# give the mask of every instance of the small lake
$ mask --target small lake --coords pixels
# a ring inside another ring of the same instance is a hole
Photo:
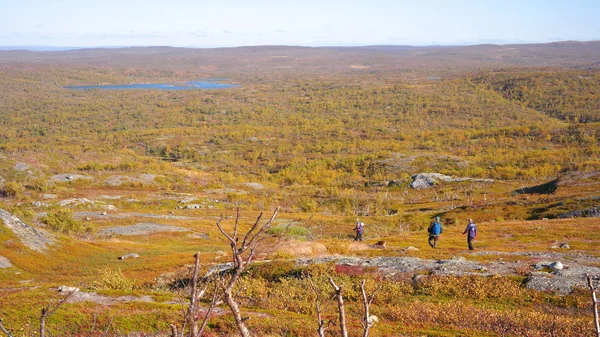
[[[218,89],[225,89],[238,87],[241,86],[236,84],[218,83],[225,79],[210,79],[208,80],[187,82],[183,84],[134,84],[112,85],[95,85],[73,86],[64,86],[64,88],[74,90],[89,90],[93,89],[110,90],[142,89],[172,90]]]

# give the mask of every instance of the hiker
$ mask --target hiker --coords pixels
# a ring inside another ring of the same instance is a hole
[[[432,222],[428,228],[429,237],[428,240],[429,245],[433,248],[436,248],[439,237],[442,232],[442,225],[440,221],[440,217],[438,215],[433,222]]]
[[[472,219],[468,219],[468,224],[466,228],[463,233],[463,234],[467,234],[467,241],[469,250],[474,250],[472,242],[473,241],[475,240],[477,233],[476,226]]]
[[[356,236],[354,241],[362,241],[362,235],[364,231],[364,223],[357,218],[356,221],[356,225],[354,230],[356,231]]]

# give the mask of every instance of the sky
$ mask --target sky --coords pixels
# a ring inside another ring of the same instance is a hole
[[[587,41],[600,39],[600,0],[322,0],[108,0],[0,0],[0,46],[58,46],[67,47],[156,46],[197,47],[204,48],[267,45],[328,46],[386,45],[469,45],[487,43],[501,44],[524,43],[544,43],[568,40]]]

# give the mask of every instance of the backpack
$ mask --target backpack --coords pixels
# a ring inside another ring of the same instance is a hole
[[[428,230],[429,234],[438,235],[442,233],[442,227],[440,223],[436,221],[435,221],[429,226]]]

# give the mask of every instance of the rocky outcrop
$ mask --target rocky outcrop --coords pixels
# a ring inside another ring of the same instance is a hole
[[[105,229],[99,231],[99,235],[103,236],[107,236],[115,234],[117,235],[130,236],[147,235],[155,233],[164,232],[183,232],[188,231],[187,229],[180,227],[148,222],[140,223],[130,226],[117,227]]]
[[[54,236],[40,229],[34,228],[26,224],[17,217],[4,210],[0,209],[0,219],[4,221],[4,226],[10,229],[23,243],[26,246],[34,251],[43,252],[47,250],[48,246],[52,245],[55,241]]]
[[[77,174],[59,174],[51,177],[52,180],[58,182],[67,182],[79,180],[86,180],[90,181],[94,179],[93,177]]]
[[[465,177],[454,178],[449,176],[438,173],[419,173],[411,176],[412,181],[409,186],[414,189],[423,189],[430,188],[434,186],[440,182],[455,182],[472,181],[490,183],[494,181],[491,179],[477,179],[473,178]]]
[[[576,263],[570,263],[566,265],[559,261],[538,262],[533,267],[535,271],[531,272],[528,276],[525,283],[527,288],[542,291],[552,291],[561,294],[567,294],[571,292],[574,287],[584,288],[586,285],[586,275],[600,275],[600,268]]]
[[[133,258],[139,258],[139,254],[135,253],[131,253],[123,255],[117,258],[120,260],[123,260]]]
[[[30,166],[28,164],[20,162],[17,162],[14,167],[15,170],[20,171],[26,171],[30,169]]]
[[[558,218],[567,218],[588,217],[600,217],[600,206],[594,206],[596,207],[586,208],[588,209],[577,210],[558,215]]]
[[[0,269],[12,267],[12,265],[11,263],[6,257],[0,256]]]
[[[104,181],[104,184],[110,186],[119,186],[125,184],[135,184],[150,185],[155,183],[155,179],[159,175],[151,174],[140,174],[138,175],[127,176],[119,175],[111,176]]]
[[[530,187],[524,187],[514,191],[515,194],[551,194],[555,192],[558,187],[559,182],[559,178],[558,178],[546,183]]]

